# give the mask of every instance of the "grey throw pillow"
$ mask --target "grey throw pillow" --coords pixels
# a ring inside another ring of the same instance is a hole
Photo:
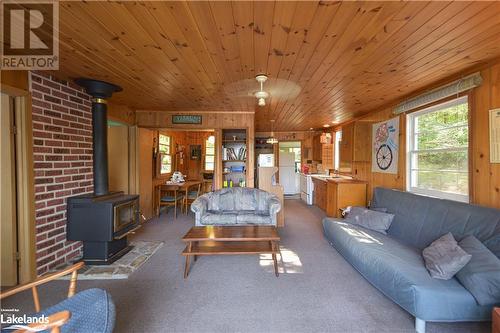
[[[368,209],[375,211],[386,213],[387,213],[388,209],[383,207],[371,207]]]
[[[352,206],[347,211],[346,222],[358,225],[381,233],[386,234],[394,218],[393,214],[384,213],[372,210],[362,207]]]
[[[489,249],[473,236],[467,236],[458,243],[460,247],[472,256],[471,260],[463,269],[458,272],[456,277],[460,282],[474,297],[479,305],[496,305],[500,304],[500,259],[495,256]]]
[[[423,250],[423,256],[426,267],[432,277],[438,279],[449,280],[467,264],[471,260],[471,255],[466,252],[459,246],[451,233],[448,233],[431,243],[431,245]]]

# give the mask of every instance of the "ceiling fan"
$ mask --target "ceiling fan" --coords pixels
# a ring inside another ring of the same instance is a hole
[[[258,105],[261,107],[265,106],[270,98],[274,98],[282,100],[291,99],[297,97],[301,90],[300,86],[294,82],[288,80],[277,78],[270,78],[264,74],[259,74],[253,79],[246,79],[230,83],[223,88],[226,95],[231,99],[246,99],[251,98],[256,99]],[[256,88],[255,81],[257,81],[258,85],[257,90]]]
[[[254,95],[257,99],[258,101],[258,105],[261,106],[261,107],[266,105],[265,99],[269,97],[269,93],[263,90],[263,86],[264,82],[266,82],[268,78],[266,75],[260,74],[262,75],[257,75],[255,79],[256,79],[259,84],[260,82],[260,90],[254,93]]]

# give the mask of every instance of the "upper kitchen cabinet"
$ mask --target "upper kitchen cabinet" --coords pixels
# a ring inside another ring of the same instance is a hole
[[[353,153],[353,162],[367,162],[371,161],[371,135],[372,123],[368,122],[356,121],[354,127]]]
[[[322,151],[321,134],[318,134],[313,137],[312,150],[313,160],[316,161],[322,161]]]
[[[352,162],[369,162],[371,159],[371,122],[355,122],[342,127],[342,140],[340,143],[340,172],[351,172],[352,168]],[[365,139],[369,137],[369,141]]]

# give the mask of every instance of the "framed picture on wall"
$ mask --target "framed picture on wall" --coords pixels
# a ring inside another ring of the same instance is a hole
[[[191,160],[200,160],[201,158],[201,145],[190,145],[190,152]]]

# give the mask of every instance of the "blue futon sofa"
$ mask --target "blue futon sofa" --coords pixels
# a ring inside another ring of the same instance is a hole
[[[348,223],[344,219],[324,218],[323,223],[325,235],[333,247],[357,270],[373,285],[416,318],[416,332],[425,332],[425,322],[480,321],[491,320],[492,306],[479,306],[471,293],[461,285],[457,279],[441,280],[432,278],[425,267],[421,253],[431,242],[450,231],[458,241],[468,235],[474,235],[500,259],[500,210],[447,200],[438,199],[390,189],[375,188],[371,207],[384,208],[395,216],[387,235]]]

